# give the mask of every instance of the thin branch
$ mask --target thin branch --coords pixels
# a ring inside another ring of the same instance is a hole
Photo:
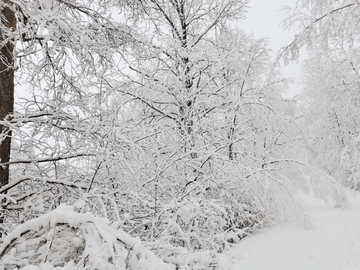
[[[1,163],[0,162],[0,166],[5,166],[17,164],[24,164],[37,163],[52,162],[57,161],[70,159],[79,157],[88,156],[95,156],[95,154],[88,154],[82,153],[84,154],[79,154],[67,156],[62,156],[50,158],[46,158],[34,160],[22,160],[12,161]]]
[[[348,4],[342,7],[340,7],[331,11],[330,13],[327,13],[320,17],[314,20],[313,23],[314,24],[318,23],[320,21],[326,17],[330,15],[332,15],[332,14],[347,8],[352,6],[356,4],[354,3],[350,3],[352,4]],[[304,29],[306,30],[310,28],[310,26],[308,26]]]
[[[218,24],[223,14],[226,10],[228,7],[229,6],[225,6],[221,12],[219,14],[212,24],[200,35],[199,36],[196,41],[195,41],[191,47],[192,47],[196,46],[205,35],[214,27]]]
[[[86,189],[86,193],[89,193],[90,191],[96,176],[103,162],[100,162],[97,167],[94,173],[89,186],[87,190]]]
[[[12,188],[26,181],[42,181],[49,184],[58,184],[72,188],[85,189],[86,191],[87,187],[80,186],[71,182],[58,180],[59,179],[50,179],[38,178],[30,176],[26,176],[22,178],[19,178],[5,185],[0,188],[0,194],[8,191]]]
[[[95,13],[97,17],[102,18],[103,18],[100,14],[89,8],[82,6],[77,6],[64,0],[55,0],[58,2],[67,6],[72,9],[77,10],[82,13],[88,16],[93,18],[97,22],[99,21],[94,18],[94,14],[91,14],[90,10],[91,11]]]
[[[178,38],[179,38],[180,42],[182,40],[181,36],[173,21],[171,19],[166,13],[164,10],[159,4],[156,0],[149,0],[154,4],[155,4],[161,13],[168,22]]]
[[[303,31],[300,32],[300,35],[296,35],[299,36],[304,34],[308,31],[316,24],[328,16],[347,8],[351,7],[351,6],[355,5],[355,3],[351,3],[333,10],[332,11],[321,16],[312,21],[310,25],[306,26]],[[293,42],[292,42],[288,45],[282,48],[277,57],[277,60],[283,58],[287,51],[292,50],[290,49],[298,44],[299,37],[298,37],[296,38],[295,38]],[[298,55],[294,57],[293,56],[291,60],[296,60],[294,59],[298,58]],[[304,44],[300,46],[301,48]],[[287,60],[284,61],[287,62]]]
[[[153,110],[170,119],[176,121],[176,118],[173,117],[157,108],[150,104],[150,101],[148,101],[141,97],[135,95],[131,93],[125,92],[127,91],[117,90],[120,92],[130,96],[134,98],[135,99],[139,100],[147,106]]]

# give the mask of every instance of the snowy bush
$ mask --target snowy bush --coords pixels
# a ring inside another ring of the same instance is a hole
[[[127,215],[127,222],[115,225],[125,229],[129,234],[137,235],[146,242],[157,241],[163,245],[178,247],[182,247],[190,251],[211,250],[219,253],[229,249],[231,243],[236,243],[250,232],[252,228],[251,224],[241,225],[241,223],[250,219],[250,217],[246,217],[247,212],[245,207],[237,209],[235,205],[225,204],[220,201],[208,200],[196,197],[180,201],[174,200],[168,203],[161,204],[155,213],[152,208],[144,208],[143,212],[152,212],[154,213],[146,218],[138,218],[135,216]]]
[[[75,206],[71,207],[63,204],[53,211],[20,225],[4,239],[0,249],[0,269],[50,270],[55,269],[71,270],[88,269],[105,269],[152,270],[167,270],[180,269],[184,270],[197,269],[230,269],[232,262],[239,256],[235,253],[227,252],[223,254],[207,251],[189,253],[188,249],[169,245],[163,245],[158,242],[142,244],[139,238],[133,238],[123,231],[112,228],[106,219],[94,217],[91,213],[80,213],[85,201],[79,201]],[[158,258],[150,249],[161,255]]]
[[[132,238],[124,232],[109,227],[106,220],[95,217],[89,213],[80,213],[73,211],[78,207],[70,207],[62,205],[55,210],[47,214],[18,226],[14,231],[5,238],[0,249],[0,268],[5,269],[65,269],[69,270],[76,269],[154,269],[175,269],[175,267],[163,262],[141,244],[139,239]]]

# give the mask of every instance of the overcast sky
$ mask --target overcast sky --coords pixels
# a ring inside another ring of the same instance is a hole
[[[277,51],[283,46],[290,42],[294,33],[283,30],[280,24],[285,17],[285,14],[280,10],[284,5],[295,6],[296,0],[251,0],[249,5],[250,7],[247,15],[247,19],[241,23],[241,27],[248,32],[252,32],[256,36],[267,37],[270,39],[272,48]]]
[[[285,5],[295,7],[296,0],[251,0],[246,20],[240,23],[240,27],[244,29],[246,32],[254,34],[255,37],[265,37],[269,39],[271,48],[272,48],[274,57],[276,56],[279,49],[290,43],[295,32],[295,30],[291,31],[283,30],[281,24],[282,20],[285,18],[285,14],[280,9]],[[282,68],[284,76],[297,78],[296,85],[292,85],[291,93],[285,96],[292,96],[300,90],[298,75],[299,77],[299,64],[291,64],[293,65],[283,66]]]

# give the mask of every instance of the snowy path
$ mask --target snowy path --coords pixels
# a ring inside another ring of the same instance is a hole
[[[315,229],[311,230],[306,230],[300,225],[293,223],[286,224],[271,228],[264,229],[258,233],[244,239],[239,244],[235,249],[241,253],[242,258],[234,266],[234,270],[315,270],[351,270],[360,269],[360,193],[349,192],[350,209],[338,209],[324,203],[311,198],[306,199],[309,209],[311,209],[313,218],[316,220]]]

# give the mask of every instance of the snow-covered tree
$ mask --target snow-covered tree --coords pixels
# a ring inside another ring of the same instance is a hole
[[[317,163],[328,173],[333,176],[347,186],[358,189],[358,181],[359,169],[358,165],[359,157],[359,146],[358,139],[360,134],[358,127],[359,121],[358,117],[359,111],[358,107],[359,103],[358,86],[359,82],[357,70],[359,66],[357,55],[350,55],[342,50],[331,50],[322,54],[318,53],[304,63],[304,89],[302,95],[298,98],[302,99],[303,109],[306,120],[303,124],[305,133],[308,137],[308,145],[312,155]]]
[[[359,35],[359,30],[357,26],[359,22],[359,2],[351,0],[299,0],[295,8],[286,8],[289,14],[288,18],[284,21],[284,27],[289,28],[295,26],[299,28],[299,32],[294,37],[293,42],[283,49],[280,55],[287,61],[298,60],[300,50],[305,44],[309,48],[328,50],[334,48],[356,48]]]
[[[85,147],[85,140],[79,138],[88,131],[80,129],[78,124],[89,116],[87,101],[94,98],[93,96],[101,91],[99,87],[102,70],[113,62],[111,57],[129,38],[128,30],[108,18],[110,11],[94,1],[89,1],[85,3],[73,1],[9,1],[0,2],[1,18],[1,92],[0,96],[4,103],[1,107],[0,124],[1,181],[0,185],[2,209],[11,209],[10,204],[34,200],[39,201],[35,204],[41,207],[45,206],[42,200],[34,199],[36,194],[44,194],[46,190],[52,192],[58,189],[57,184],[69,188],[75,188],[75,182],[63,175],[61,184],[56,180],[58,172],[65,169],[64,162],[74,162],[78,165],[85,164],[76,158],[92,155]],[[30,185],[22,185],[21,196],[4,195],[17,188],[19,184],[25,182]],[[14,103],[14,85],[19,93],[20,101],[13,112]],[[10,161],[10,147],[11,137],[13,142],[12,149],[12,156]],[[25,166],[19,168],[17,164],[29,164]],[[11,170],[10,181],[8,171],[10,165]],[[2,210],[0,215],[8,214]],[[44,189],[44,185],[51,185]],[[92,93],[86,89],[92,89]]]
[[[137,37],[138,42],[124,52],[122,62],[124,66],[118,76],[108,80],[109,92],[113,91],[111,105],[118,114],[117,137],[121,134],[130,134],[133,144],[127,143],[127,153],[115,153],[110,164],[107,160],[97,175],[98,182],[110,178],[118,201],[123,200],[126,207],[120,214],[128,220],[120,226],[127,226],[131,232],[140,235],[146,240],[160,239],[161,243],[183,246],[192,249],[213,249],[220,251],[232,241],[242,237],[243,231],[277,220],[297,216],[300,220],[304,216],[295,196],[296,190],[307,187],[307,182],[297,172],[300,162],[293,161],[296,142],[290,135],[295,126],[284,117],[287,103],[282,100],[281,95],[286,86],[286,81],[280,77],[276,64],[271,62],[265,41],[232,29],[226,23],[230,17],[222,14],[223,4],[232,11],[231,1],[214,2],[200,1],[150,1],[145,7],[142,21],[124,17],[135,33],[142,33]],[[339,203],[345,198],[338,194],[336,184],[318,180],[315,185],[329,184],[327,188],[313,190],[325,196],[334,196]],[[225,230],[232,238],[226,240]],[[197,24],[201,18],[202,24]]]
[[[286,23],[290,26],[296,24],[300,26],[300,31],[295,37],[293,42],[282,52],[285,60],[293,60],[297,58],[301,47],[307,45],[309,52],[308,60],[303,64],[304,80],[304,93],[300,96],[306,117],[304,128],[312,154],[324,170],[346,185],[358,189],[359,160],[358,155],[358,139],[359,135],[358,124],[358,115],[359,55],[360,50],[359,41],[360,33],[358,28],[359,20],[359,5],[357,1],[344,0],[342,1],[298,1],[298,9],[290,10],[290,16]]]

